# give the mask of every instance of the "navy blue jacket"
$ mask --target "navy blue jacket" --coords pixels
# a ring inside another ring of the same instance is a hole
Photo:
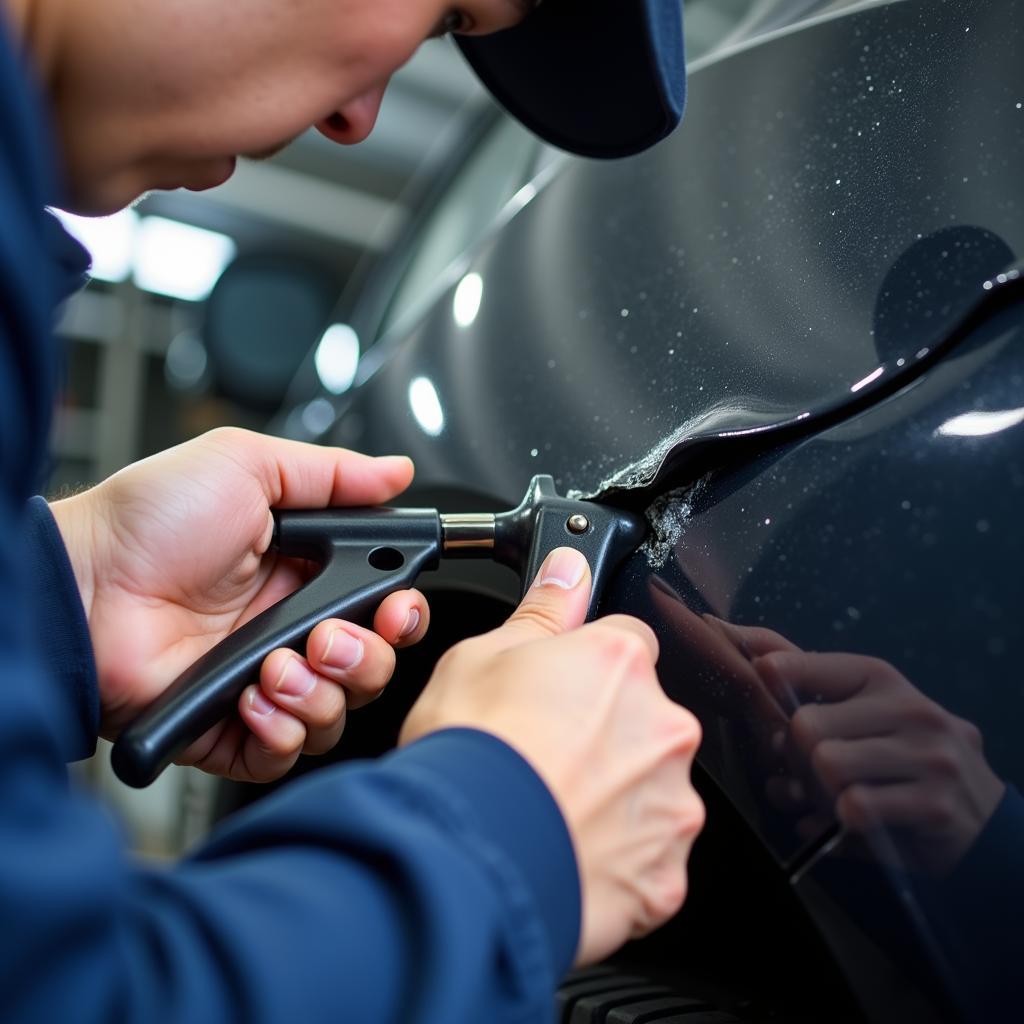
[[[82,254],[43,209],[60,198],[43,107],[28,69],[13,52],[0,15],[0,657],[0,1019],[22,1022],[261,1022],[341,1020],[377,1024],[496,1024],[550,1020],[553,985],[573,959],[580,922],[579,884],[571,842],[557,806],[536,774],[511,748],[481,732],[454,729],[432,736],[377,762],[322,770],[240,816],[185,862],[162,871],[133,862],[114,823],[97,803],[69,786],[64,762],[92,751],[99,721],[95,674],[85,620],[61,538],[43,501],[28,502],[40,481],[59,364],[50,324],[69,277],[80,276]]]

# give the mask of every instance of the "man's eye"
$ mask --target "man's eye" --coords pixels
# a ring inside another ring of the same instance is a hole
[[[446,13],[439,24],[435,34],[439,35],[456,34],[470,31],[473,26],[472,19],[462,11],[455,8]]]

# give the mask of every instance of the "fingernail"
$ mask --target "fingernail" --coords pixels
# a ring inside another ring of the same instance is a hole
[[[316,683],[316,675],[311,672],[295,658],[289,658],[282,672],[275,685],[275,691],[288,696],[299,697],[303,696],[310,692]]]
[[[559,548],[552,552],[544,562],[538,576],[537,587],[553,585],[567,590],[573,588],[582,580],[587,563],[585,557],[573,548]]]
[[[351,669],[358,665],[363,658],[364,650],[363,642],[341,629],[335,629],[331,632],[322,660],[325,664],[338,669],[346,670]]]
[[[252,688],[247,696],[247,702],[250,708],[257,714],[261,716],[268,716],[272,714],[276,711],[276,706],[269,700],[264,695],[259,688]]]
[[[421,619],[420,613],[418,609],[414,608],[410,610],[405,623],[399,635],[399,639],[405,638],[413,634],[418,627]]]

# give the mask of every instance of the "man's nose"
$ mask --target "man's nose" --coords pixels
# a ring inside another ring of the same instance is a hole
[[[376,122],[386,87],[385,83],[351,100],[337,111],[316,125],[317,129],[328,138],[340,144],[351,145],[363,141],[371,132]]]

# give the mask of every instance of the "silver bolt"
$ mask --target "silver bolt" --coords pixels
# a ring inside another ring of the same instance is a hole
[[[569,531],[575,534],[581,534],[586,533],[590,527],[589,519],[584,514],[575,514],[570,516],[566,524]]]

